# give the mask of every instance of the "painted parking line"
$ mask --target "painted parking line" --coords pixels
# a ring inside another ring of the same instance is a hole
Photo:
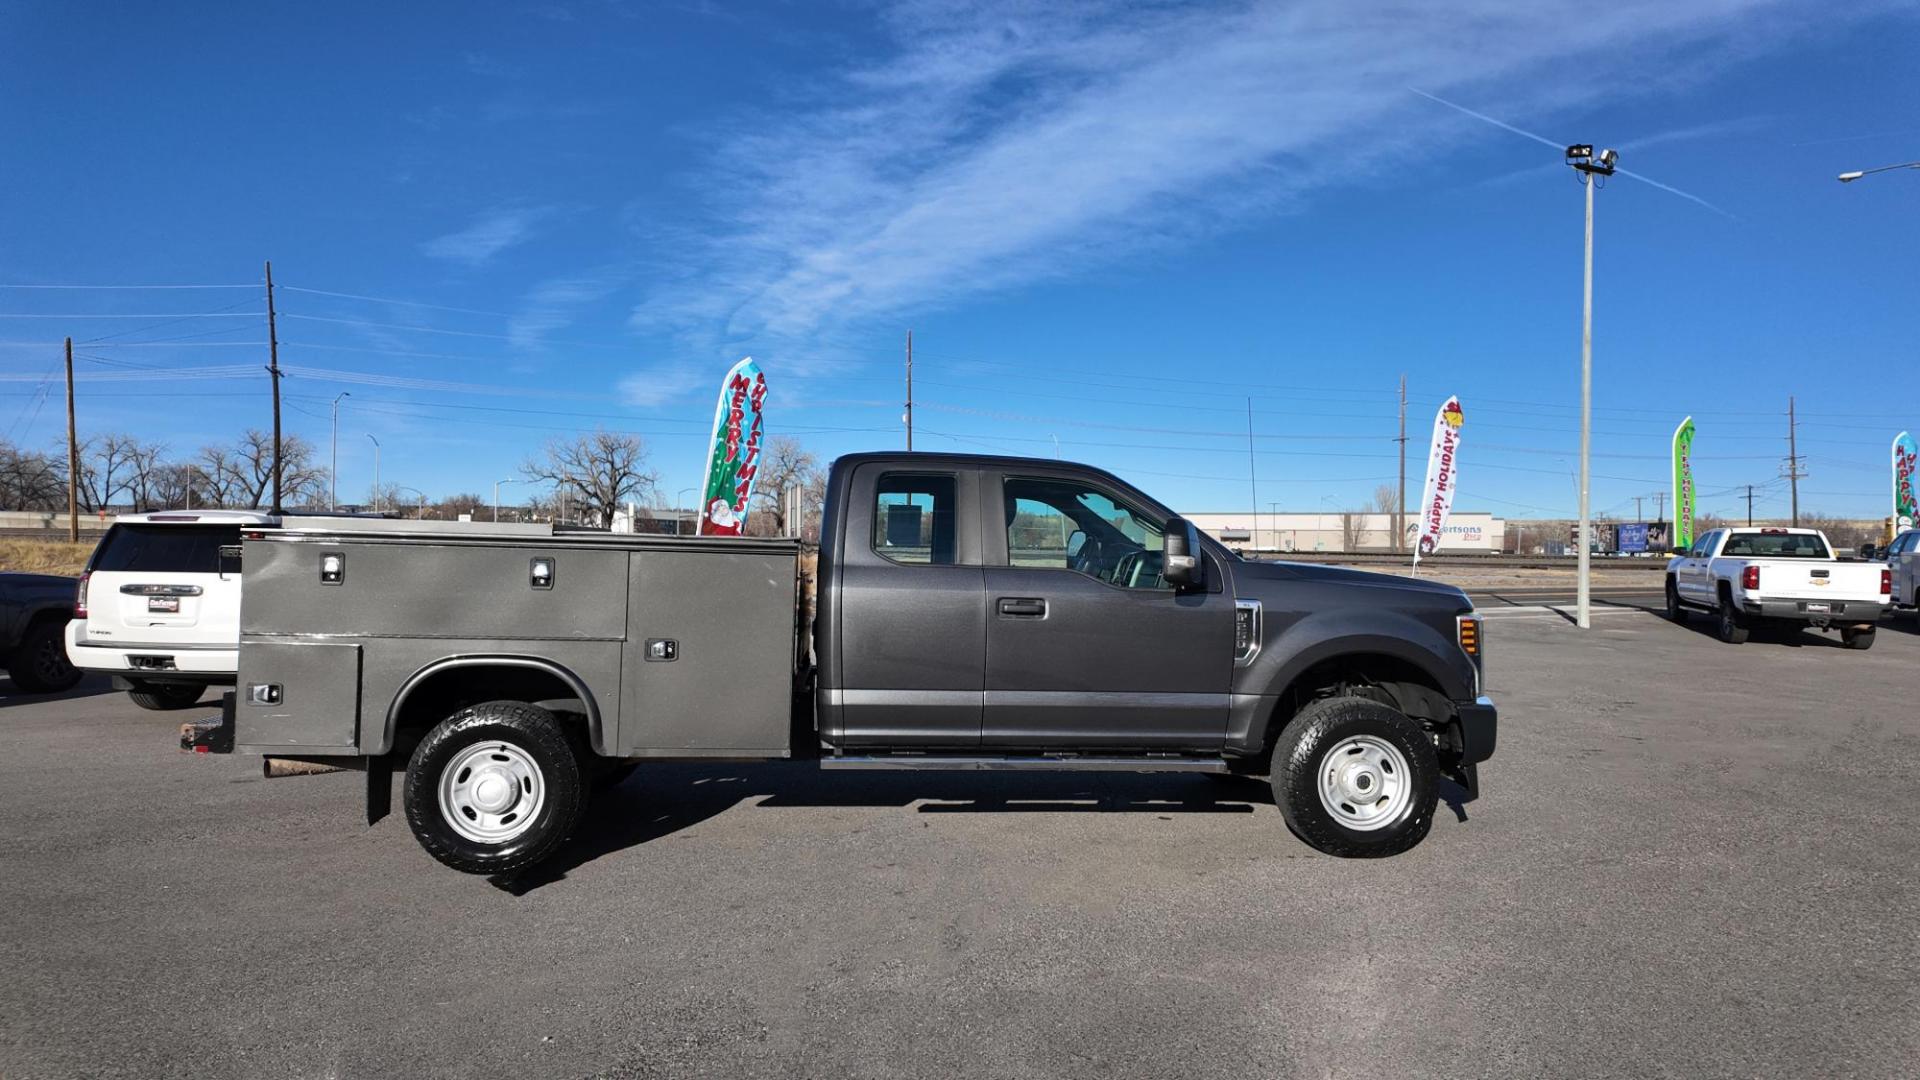
[[[1573,617],[1576,613],[1573,605],[1559,606],[1514,606],[1478,610],[1478,614],[1487,619],[1561,618]],[[1626,607],[1596,607],[1589,608],[1592,616],[1603,616],[1653,615],[1657,613],[1645,609]]]

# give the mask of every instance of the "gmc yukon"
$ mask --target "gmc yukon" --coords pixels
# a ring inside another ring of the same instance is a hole
[[[1443,776],[1477,793],[1477,766],[1495,751],[1496,708],[1481,692],[1483,627],[1462,591],[1437,583],[1321,566],[1245,561],[1109,472],[1053,460],[888,452],[839,458],[828,482],[810,635],[799,543],[789,540],[618,535],[515,526],[295,517],[244,534],[239,680],[219,719],[183,728],[183,747],[366,769],[369,822],[388,811],[393,772],[404,769],[403,806],[415,838],[438,860],[462,872],[511,873],[551,855],[575,827],[596,784],[649,760],[809,757],[832,769],[1090,769],[1268,774],[1285,821],[1308,845],[1338,856],[1381,856],[1408,850],[1428,833]]]

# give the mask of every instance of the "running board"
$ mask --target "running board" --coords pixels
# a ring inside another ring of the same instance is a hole
[[[1057,756],[1035,757],[988,757],[884,755],[825,757],[819,762],[824,769],[898,770],[1045,771],[1067,770],[1106,771],[1228,773],[1226,760],[1219,758],[1167,757],[1069,757]]]

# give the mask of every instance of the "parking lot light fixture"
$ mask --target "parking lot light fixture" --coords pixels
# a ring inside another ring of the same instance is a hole
[[[1911,169],[1920,169],[1920,161],[1904,163],[1863,170],[1856,170],[1842,173],[1836,178],[1842,183],[1849,183],[1860,179],[1866,176],[1884,172]]]
[[[1581,351],[1580,453],[1578,483],[1578,562],[1576,604],[1576,624],[1581,629],[1591,628],[1590,595],[1591,544],[1590,481],[1592,359],[1592,283],[1594,192],[1616,170],[1618,154],[1615,150],[1605,149],[1595,154],[1590,143],[1567,146],[1565,160],[1576,172],[1585,189],[1585,228]]]

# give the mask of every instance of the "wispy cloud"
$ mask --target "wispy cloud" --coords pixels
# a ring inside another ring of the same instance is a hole
[[[716,392],[727,369],[724,365],[708,370],[696,363],[660,364],[619,381],[618,389],[622,404],[634,407],[655,407],[672,401],[694,390],[709,385]]]
[[[529,292],[508,324],[508,335],[513,345],[524,348],[537,347],[545,336],[570,324],[582,307],[610,296],[619,286],[622,277],[611,269],[541,282]]]
[[[548,206],[498,208],[484,213],[464,229],[428,241],[421,245],[421,252],[430,257],[449,260],[472,266],[482,265],[500,252],[529,239],[538,223],[555,213],[555,208]]]
[[[796,90],[788,108],[723,126],[714,134],[713,168],[694,180],[707,214],[670,237],[677,266],[634,313],[637,326],[697,333],[721,343],[766,336],[791,338],[1066,273],[1146,244],[1169,243],[1304,204],[1321,186],[1368,182],[1416,157],[1433,164],[1433,107],[1406,93],[1409,85],[1475,101],[1526,100],[1535,114],[1561,114],[1605,94],[1653,93],[1737,57],[1777,47],[1833,10],[1792,0],[1722,0],[1710,5],[1624,0],[1597,11],[1573,0],[1477,0],[1439,5],[1367,4],[1336,0],[1220,6],[1061,5],[923,0],[885,9],[883,59],[851,66]],[[1605,81],[1567,76],[1600,58],[1609,64]]]

